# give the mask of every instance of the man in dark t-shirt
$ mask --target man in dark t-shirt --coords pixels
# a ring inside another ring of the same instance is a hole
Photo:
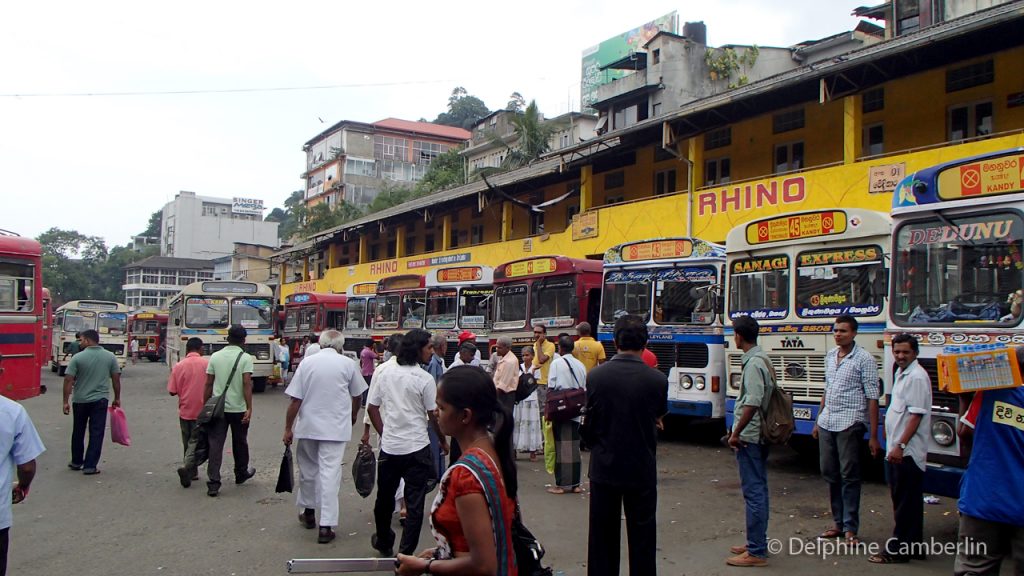
[[[657,473],[656,462],[657,422],[667,411],[667,377],[661,372],[646,366],[641,357],[648,338],[647,327],[641,317],[630,315],[619,318],[613,329],[617,353],[611,360],[594,368],[587,376],[587,441],[591,448],[589,475],[591,483],[588,554],[588,576],[617,576],[619,572],[621,514],[625,511],[629,557],[629,574],[656,574],[656,539]]]

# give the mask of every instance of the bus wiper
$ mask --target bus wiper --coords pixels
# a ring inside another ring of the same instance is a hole
[[[973,247],[977,247],[979,245],[971,239],[963,237],[960,233],[957,227],[940,211],[936,211],[936,215],[940,220],[944,224],[952,229],[957,238],[964,242],[969,244]]]

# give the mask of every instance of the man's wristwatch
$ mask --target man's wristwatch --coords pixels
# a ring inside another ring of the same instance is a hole
[[[908,444],[900,442],[898,445],[901,450],[906,450]]]
[[[431,571],[431,565],[435,558],[432,558],[428,559],[424,568],[424,570],[423,574],[428,575],[432,574]]]

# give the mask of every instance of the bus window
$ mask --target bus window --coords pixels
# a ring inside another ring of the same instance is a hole
[[[457,289],[453,288],[431,289],[427,296],[427,306],[426,327],[428,330],[433,329],[452,329],[456,327],[457,307]]]
[[[729,308],[731,318],[747,315],[751,315],[756,319],[781,319],[787,317],[789,304],[789,258],[784,255],[735,260],[730,267]]]
[[[32,281],[34,273],[34,266],[30,264],[8,261],[1,261],[0,266],[0,311],[7,312],[21,311],[25,312],[34,310],[32,286]]]
[[[796,276],[795,297],[797,313],[800,317],[832,317],[844,314],[859,316],[873,316],[881,313],[884,297],[886,272],[884,265],[882,248],[878,246],[862,246],[831,250],[826,250],[800,253],[796,259]]]
[[[352,330],[363,329],[366,327],[361,323],[365,322],[366,316],[366,301],[361,299],[357,300],[349,300],[347,304],[348,308],[348,320],[346,324],[346,328]]]
[[[502,286],[495,290],[495,315],[494,322],[497,324],[501,323],[508,327],[525,326],[527,317],[528,289],[527,285]]]
[[[394,294],[381,297],[378,297],[378,303],[376,311],[376,317],[374,325],[385,328],[398,328],[399,313],[401,300],[401,295]]]
[[[424,314],[426,310],[425,299],[425,293],[420,292],[418,293],[410,293],[403,295],[402,300],[403,311],[402,316],[402,328],[406,329],[411,328],[422,328],[424,323]]]
[[[232,301],[231,310],[231,322],[248,329],[269,329],[273,327],[273,307],[269,298],[237,298]]]
[[[373,325],[377,307],[377,302],[376,298],[369,298],[365,301],[367,302],[366,307],[365,321],[362,327],[364,329],[370,329]]]
[[[713,267],[689,267],[661,270],[656,274],[657,281],[655,289],[655,321],[660,324],[710,324],[714,319],[714,294],[711,289],[717,276]]]
[[[998,212],[979,215],[938,217],[910,222],[902,226],[894,235],[893,291],[892,316],[897,323],[905,325],[968,324],[975,326],[1020,322],[1020,311],[1012,308],[1014,292],[1024,287],[1024,262],[1021,257],[1024,246],[1024,222],[1016,212]]]
[[[602,322],[613,325],[617,319],[626,315],[634,315],[641,316],[646,323],[650,316],[652,271],[616,271],[608,273],[605,279],[601,316]]]
[[[95,313],[82,311],[68,310],[65,314],[63,325],[64,331],[73,333],[87,330],[96,329]]]
[[[228,302],[226,298],[218,297],[189,297],[186,302],[186,325],[191,328],[228,328]]]
[[[463,328],[486,328],[488,319],[490,315],[490,307],[493,300],[494,289],[490,288],[462,288],[460,295],[460,315],[459,326]]]
[[[316,311],[315,306],[305,306],[298,309],[298,327],[300,331],[312,331],[315,325]]]
[[[103,334],[118,335],[125,334],[127,329],[127,314],[123,313],[103,312],[98,313],[98,333]]]
[[[576,293],[575,288],[575,281],[571,279],[556,279],[548,281],[534,282],[531,299],[533,313],[532,318],[574,317],[576,313],[574,306]]]
[[[299,323],[300,309],[289,309],[286,314],[284,330],[287,332],[294,332],[299,330]]]
[[[326,319],[324,329],[334,329],[340,331],[344,329],[345,325],[346,312],[339,310],[326,311]]]

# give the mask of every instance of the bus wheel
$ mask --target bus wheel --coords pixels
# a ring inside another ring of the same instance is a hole
[[[258,377],[252,379],[253,391],[255,393],[262,393],[265,391],[267,383],[267,377]]]
[[[57,371],[59,376],[63,376],[65,375],[66,367],[64,366],[59,366]]]

